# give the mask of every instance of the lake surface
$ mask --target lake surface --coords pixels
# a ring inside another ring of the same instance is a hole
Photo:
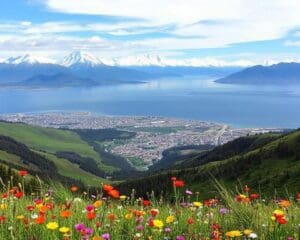
[[[156,80],[143,84],[134,84],[88,88],[35,89],[0,89],[0,113],[33,113],[55,111],[89,111],[101,115],[117,115],[160,116],[190,119],[196,119],[229,124],[236,127],[275,127],[296,128],[300,127],[300,86],[242,86],[221,84],[215,83],[210,79],[199,77],[195,78],[165,79]]]

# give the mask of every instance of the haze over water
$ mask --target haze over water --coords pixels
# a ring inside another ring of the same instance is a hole
[[[191,78],[169,79],[156,80],[143,84],[133,84],[87,88],[36,89],[0,89],[0,113],[33,113],[53,111],[88,111],[101,115],[127,115],[150,116],[160,116],[202,120],[229,124],[235,127],[273,127],[296,128],[300,127],[300,85],[296,86],[243,86],[219,84],[210,79],[203,77]]]

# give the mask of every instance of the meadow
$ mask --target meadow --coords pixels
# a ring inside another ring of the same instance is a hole
[[[33,177],[23,170],[18,171],[20,181],[14,182],[13,178],[7,183],[1,181],[0,224],[0,239],[35,240],[76,239],[89,240],[125,240],[129,239],[166,240],[170,239],[178,240],[201,239],[205,240],[238,239],[295,240],[299,239],[300,209],[300,193],[288,194],[284,197],[269,196],[271,198],[261,198],[260,194],[252,191],[248,186],[234,189],[227,189],[215,180],[215,185],[218,190],[218,194],[215,198],[203,199],[203,193],[191,191],[184,181],[171,177],[169,186],[173,193],[167,197],[157,195],[153,192],[149,194],[147,198],[140,198],[134,189],[129,196],[123,195],[113,186],[99,182],[98,188],[92,192],[88,189],[79,189],[76,185],[66,188],[56,182],[47,186],[41,182],[38,190],[29,192],[25,186],[28,180]]]

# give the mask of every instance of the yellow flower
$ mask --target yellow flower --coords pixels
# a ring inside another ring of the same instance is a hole
[[[274,211],[273,214],[277,216],[284,216],[284,212],[282,210],[278,210],[278,209]]]
[[[171,215],[166,218],[166,223],[173,223],[175,219],[175,216],[173,215]]]
[[[0,205],[0,209],[3,210],[7,209],[8,205],[4,203],[3,203],[1,204]]]
[[[127,200],[125,199],[127,198],[126,195],[121,195],[120,198],[121,201]]]
[[[234,231],[230,231],[225,234],[226,236],[232,238],[242,236],[242,233],[241,232],[237,230],[232,230]]]
[[[50,222],[46,225],[47,229],[53,230],[56,230],[58,227],[58,223],[56,222]]]
[[[59,231],[62,233],[68,233],[70,230],[70,228],[66,227],[63,227],[59,228]]]
[[[161,227],[162,229],[164,225],[162,221],[157,219],[153,220],[153,225],[156,227],[161,229]]]
[[[196,207],[201,207],[202,205],[202,203],[200,202],[193,202],[193,206]]]
[[[102,201],[100,200],[96,200],[98,201],[95,201],[93,205],[95,208],[99,208],[102,204]]]
[[[133,214],[131,213],[127,213],[125,216],[126,219],[128,220],[132,218],[133,216]]]
[[[17,218],[15,219],[22,220],[25,218],[24,215],[19,215],[15,217]]]
[[[247,229],[244,230],[244,235],[248,236],[249,235],[253,232],[251,231],[253,230]]]

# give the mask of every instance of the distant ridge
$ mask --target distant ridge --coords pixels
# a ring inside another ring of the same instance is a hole
[[[257,65],[232,74],[224,78],[216,80],[217,83],[236,84],[261,85],[272,85],[295,84],[300,84],[300,63],[290,62],[292,63],[279,63],[274,65],[268,66]]]

